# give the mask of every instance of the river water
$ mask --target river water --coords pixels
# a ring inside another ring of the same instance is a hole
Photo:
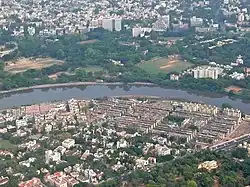
[[[59,88],[41,89],[36,89],[28,91],[6,94],[0,96],[0,109],[3,109],[21,106],[22,105],[28,105],[38,103],[65,100],[73,98],[78,99],[87,99],[105,97],[130,95],[151,96],[166,97],[164,98],[186,100],[196,102],[202,102],[207,104],[214,105],[221,107],[222,103],[229,103],[235,108],[242,110],[243,112],[250,113],[250,103],[245,102],[240,99],[233,100],[225,96],[217,94],[194,92],[196,93],[180,90],[163,88],[159,87],[151,86],[122,86],[90,85],[92,86],[70,87]]]

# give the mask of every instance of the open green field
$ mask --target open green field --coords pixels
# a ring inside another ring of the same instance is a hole
[[[8,140],[0,140],[0,149],[16,149],[16,145],[14,145]]]
[[[168,73],[175,72],[180,72],[189,68],[194,64],[184,61],[178,58],[172,57],[169,58],[156,58],[149,61],[146,61],[139,64],[139,67],[144,70],[150,73],[154,74],[162,72]]]
[[[100,66],[90,66],[82,69],[86,70],[88,72],[96,72],[101,71],[104,69]]]

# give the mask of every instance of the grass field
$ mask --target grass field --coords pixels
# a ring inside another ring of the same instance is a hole
[[[78,68],[76,69],[81,69],[87,71],[85,72],[90,72],[94,73],[100,71],[101,71],[104,69],[100,66],[88,66],[90,67],[82,68]],[[56,80],[58,77],[59,76],[62,74],[73,75],[75,74],[75,71],[70,71],[66,72],[67,71],[63,72],[59,72],[52,74],[48,76],[50,79]]]
[[[51,66],[55,64],[62,65],[60,64],[64,63],[63,61],[50,58],[38,58],[34,59],[30,58],[21,58],[15,61],[11,61],[7,62],[6,63],[4,70],[8,72],[13,73],[13,74],[22,72],[26,71],[30,69],[40,69]]]
[[[82,69],[86,70],[88,72],[96,72],[101,71],[104,69],[100,66],[90,66]]]
[[[150,73],[154,73],[152,74],[163,72],[167,73],[174,72],[180,72],[187,69],[192,66],[192,64],[186,61],[181,60],[179,57],[171,57],[167,58],[156,58],[149,61],[146,61],[139,64],[139,67],[144,70]]]
[[[16,145],[10,144],[12,143],[8,140],[0,140],[0,149],[16,149]]]

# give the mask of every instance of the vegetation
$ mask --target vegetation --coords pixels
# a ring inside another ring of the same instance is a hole
[[[0,149],[10,149],[11,150],[16,149],[16,145],[12,144],[9,140],[0,140]]]
[[[154,59],[140,63],[139,66],[142,69],[150,73],[156,74],[159,73],[163,72],[167,73],[174,72],[180,72],[187,69],[192,66],[192,64],[183,60],[176,58],[173,59],[169,58],[156,58]]]
[[[244,90],[250,90],[250,77],[243,80],[235,80],[227,76],[217,80],[207,79],[195,79],[191,76],[186,76],[177,81],[169,81],[169,72],[176,72],[188,68],[191,64],[198,65],[206,64],[210,61],[226,64],[236,60],[236,58],[240,53],[244,58],[245,65],[250,66],[250,57],[248,52],[250,44],[250,35],[246,34],[244,37],[231,34],[209,34],[204,36],[203,40],[220,37],[225,39],[229,38],[233,39],[237,42],[212,49],[208,49],[208,46],[215,45],[217,41],[207,44],[201,45],[198,38],[192,35],[188,35],[182,40],[177,40],[175,45],[168,47],[158,44],[159,37],[156,37],[156,41],[151,41],[141,38],[132,38],[129,33],[124,32],[116,33],[109,32],[102,29],[97,29],[87,34],[67,35],[54,37],[44,38],[33,37],[29,36],[21,38],[15,38],[4,32],[0,32],[0,40],[4,42],[15,42],[19,49],[4,57],[0,63],[0,89],[4,90],[41,84],[63,83],[81,81],[91,81],[102,80],[105,82],[122,82],[126,83],[133,82],[147,82],[154,83],[161,86],[223,93],[227,94],[231,97],[240,97],[244,99],[250,99],[249,92]],[[57,64],[41,69],[30,69],[24,72],[13,74],[4,71],[6,61],[18,59],[20,57],[32,57],[36,58],[47,57],[64,61],[64,64]],[[225,88],[234,85],[243,88],[243,92],[239,95],[232,92],[225,93]],[[177,62],[171,64],[167,58],[172,55],[178,55],[179,58]],[[114,64],[111,60],[120,61],[124,66]],[[54,74],[58,75],[54,79],[47,77]],[[161,59],[157,61],[151,59]]]
[[[239,162],[235,160],[231,153],[219,152],[212,152],[208,150],[203,151],[194,153],[195,154],[189,154],[181,158],[178,158],[172,161],[169,161],[162,165],[158,165],[156,169],[152,170],[151,172],[141,171],[135,171],[130,174],[126,177],[119,177],[114,180],[103,183],[99,185],[100,187],[109,186],[121,186],[126,180],[127,186],[143,186],[166,187],[164,186],[173,187],[210,187],[216,185],[227,187],[241,187],[246,186],[250,184],[249,172],[250,157],[246,158],[243,162]],[[209,160],[215,160],[219,163],[219,167],[215,170],[210,172],[205,170],[199,170],[198,167],[199,163],[203,162]]]

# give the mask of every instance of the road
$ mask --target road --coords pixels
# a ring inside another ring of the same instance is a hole
[[[250,133],[248,134],[246,134],[241,136],[228,141],[217,144],[210,147],[210,149],[216,151],[225,150],[229,150],[238,146],[240,143],[250,140]]]

